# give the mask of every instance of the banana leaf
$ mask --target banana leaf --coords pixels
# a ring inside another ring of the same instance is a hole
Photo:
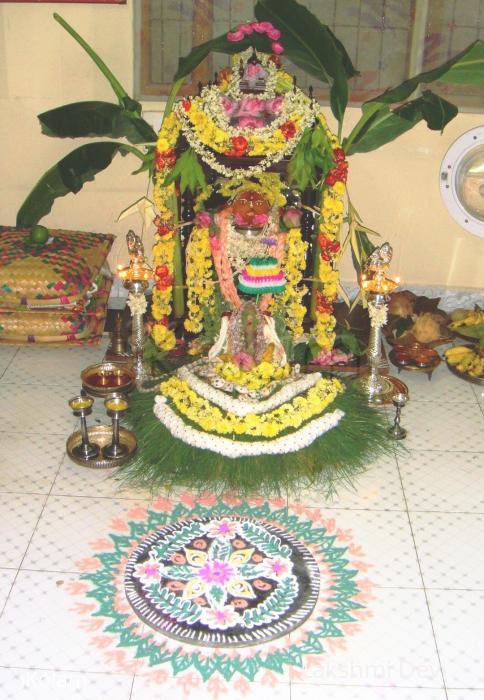
[[[421,83],[425,84],[439,80],[449,83],[464,83],[480,85],[484,84],[484,42],[476,41],[445,63],[429,71],[421,73],[405,81],[395,88],[386,90],[385,92],[369,101],[365,104],[376,103],[393,104],[407,99],[417,88]]]
[[[127,138],[131,143],[151,143],[156,141],[157,135],[150,125],[138,115],[134,115],[120,106],[112,103],[97,101],[84,101],[61,106],[38,115],[43,134],[60,138],[95,137]]]
[[[42,176],[22,204],[17,215],[17,226],[26,227],[35,225],[42,217],[49,213],[56,198],[71,193],[77,193],[87,181],[93,180],[97,174],[109,166],[115,155],[119,153],[124,156],[128,153],[133,153],[142,159],[144,155],[132,146],[111,142],[95,142],[77,148],[58,162]]]
[[[348,100],[348,77],[353,77],[357,72],[344,48],[327,26],[322,24],[317,17],[305,7],[294,0],[258,0],[254,10],[255,15],[259,21],[270,21],[282,32],[280,41],[284,48],[286,57],[312,76],[331,85],[330,102],[332,111],[336,119],[341,124]]]
[[[105,63],[92,48],[69,24],[64,18],[57,13],[53,13],[54,18],[77,42],[86,52],[91,58],[109,82],[121,106],[141,114],[141,104],[129,97],[127,92]]]
[[[348,155],[372,151],[392,141],[399,136],[412,128],[421,120],[425,120],[429,129],[442,131],[446,124],[457,115],[458,111],[456,106],[430,91],[425,91],[421,96],[392,111],[387,105],[383,105],[376,109],[377,103],[363,105],[363,116],[350,134],[348,138],[343,141],[343,147]]]

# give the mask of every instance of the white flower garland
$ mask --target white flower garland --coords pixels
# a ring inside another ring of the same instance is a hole
[[[198,395],[223,409],[240,417],[244,417],[250,413],[258,415],[274,409],[298,395],[306,391],[317,383],[322,376],[319,372],[306,375],[289,383],[266,400],[256,402],[244,400],[242,397],[234,398],[222,391],[213,387],[195,375],[188,366],[184,366],[177,371],[178,377],[187,383]]]
[[[307,447],[322,435],[338,425],[345,414],[339,409],[311,421],[299,429],[288,435],[268,441],[264,440],[251,442],[234,440],[198,430],[187,425],[168,405],[166,399],[158,395],[155,400],[154,411],[155,415],[174,437],[181,440],[190,446],[215,452],[229,458],[236,458],[250,456],[285,454],[299,451]]]
[[[147,301],[144,293],[129,293],[127,303],[130,309],[132,315],[140,314],[144,314],[147,309]]]
[[[228,178],[232,177],[247,178],[253,175],[259,175],[267,171],[270,166],[279,162],[284,158],[292,154],[305,130],[314,124],[317,115],[312,109],[302,115],[297,132],[293,137],[288,139],[285,146],[282,150],[267,154],[258,164],[243,168],[230,168],[219,162],[214,153],[197,138],[187,114],[180,103],[175,105],[174,110],[180,122],[182,131],[188,143],[202,160],[214,170],[220,174]],[[248,131],[241,129],[235,132],[240,135]],[[251,130],[251,135],[257,134],[257,130]]]

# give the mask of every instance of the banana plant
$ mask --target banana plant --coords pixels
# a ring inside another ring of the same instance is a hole
[[[93,60],[111,85],[118,102],[86,101],[65,105],[48,111],[38,116],[42,131],[45,135],[64,138],[93,137],[107,137],[113,139],[125,139],[125,141],[96,141],[80,146],[59,161],[42,176],[22,204],[17,214],[17,226],[33,226],[50,211],[56,198],[70,193],[77,193],[87,181],[94,180],[95,176],[109,166],[116,155],[132,154],[139,159],[139,168],[134,172],[151,171],[156,134],[152,128],[141,116],[141,104],[132,98],[107,66],[89,45],[62,17],[55,13],[54,18],[80,45]],[[139,144],[148,144],[140,148]]]

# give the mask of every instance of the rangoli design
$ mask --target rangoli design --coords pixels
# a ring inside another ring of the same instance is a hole
[[[319,589],[319,572],[317,564],[308,549],[289,534],[272,525],[249,519],[232,518],[192,519],[166,527],[146,539],[135,551],[129,560],[125,578],[126,594],[136,613],[152,627],[170,636],[195,644],[214,646],[239,646],[267,641],[287,633],[306,619],[316,605]]]
[[[93,633],[91,643],[120,672],[135,672],[158,684],[172,681],[187,693],[203,686],[207,693],[216,695],[234,689],[248,693],[250,680],[273,685],[280,676],[300,677],[306,667],[323,665],[326,652],[343,648],[345,635],[359,631],[359,621],[371,615],[365,606],[371,598],[371,582],[362,574],[368,566],[361,558],[361,550],[352,541],[352,532],[339,529],[333,519],[326,518],[320,509],[301,506],[287,507],[284,500],[255,498],[244,501],[232,496],[220,498],[185,493],[175,502],[161,496],[148,508],[137,507],[128,512],[128,521],[117,518],[111,522],[112,533],[93,543],[94,555],[79,563],[84,574],[69,586],[69,592],[78,597],[74,610],[86,618],[81,625]]]

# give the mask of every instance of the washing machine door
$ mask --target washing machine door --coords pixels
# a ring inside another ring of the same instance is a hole
[[[484,125],[468,131],[456,140],[448,150],[442,162],[440,173],[440,189],[442,197],[451,215],[463,228],[476,235],[484,237]]]

